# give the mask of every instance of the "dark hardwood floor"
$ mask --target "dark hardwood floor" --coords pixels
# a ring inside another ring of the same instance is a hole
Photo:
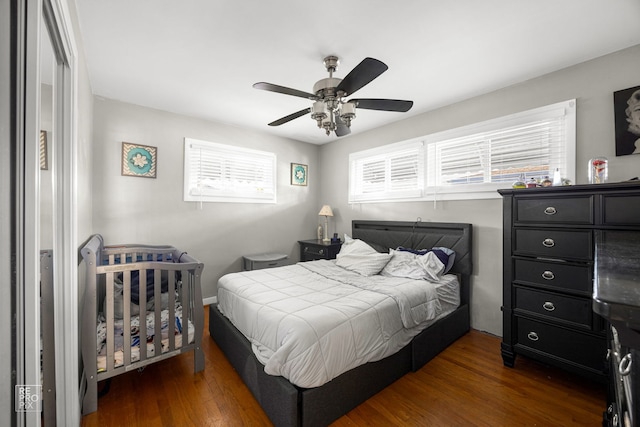
[[[448,348],[416,373],[408,374],[332,424],[336,427],[359,426],[600,426],[605,403],[605,386],[538,363],[522,357],[517,358],[515,368],[504,368],[500,355],[500,338],[477,331],[471,331]],[[194,375],[192,354],[185,354],[149,366],[141,372],[135,371],[113,378],[108,393],[99,399],[98,412],[83,417],[83,427],[136,426],[267,426],[271,423],[208,334],[208,308],[203,343],[206,360],[205,371]]]

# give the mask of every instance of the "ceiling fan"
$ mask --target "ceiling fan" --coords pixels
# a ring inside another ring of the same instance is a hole
[[[389,99],[351,99],[347,101],[343,98],[351,95],[372,81],[388,69],[387,65],[376,59],[367,57],[342,79],[332,77],[339,64],[339,58],[335,56],[327,56],[324,60],[324,64],[329,74],[328,78],[321,79],[314,85],[312,93],[264,82],[254,83],[254,88],[308,99],[314,101],[312,106],[283,117],[268,124],[270,126],[279,126],[290,121],[308,114],[316,121],[319,128],[324,130],[328,136],[333,131],[338,137],[350,134],[351,121],[356,117],[356,108],[373,110],[405,112],[412,108],[413,101]]]

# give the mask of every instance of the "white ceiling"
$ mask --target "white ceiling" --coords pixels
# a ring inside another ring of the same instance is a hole
[[[295,0],[268,1],[264,0],[76,0],[92,88],[95,95],[191,116],[246,127],[319,145],[337,139],[325,135],[307,115],[275,128],[266,124],[311,105],[306,99],[253,89],[252,83],[264,81],[312,93],[314,82],[328,76],[322,61],[327,54],[340,56],[340,66],[334,76],[342,78],[365,57],[377,58],[390,66],[388,70],[353,96],[360,98],[386,98],[414,100],[414,107],[407,113],[360,110],[352,125],[351,135],[507,86],[640,43],[640,0],[457,0],[453,1],[431,0],[324,0],[320,2]]]

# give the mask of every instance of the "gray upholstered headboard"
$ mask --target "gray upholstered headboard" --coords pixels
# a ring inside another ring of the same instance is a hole
[[[455,250],[456,254],[455,262],[451,271],[469,277],[473,271],[472,252],[472,225],[464,223],[451,223],[423,222],[419,221],[413,222],[354,220],[352,224],[352,237],[360,239],[368,243],[377,250],[381,252],[388,252],[389,247],[394,249],[399,246],[416,249],[428,249],[438,246],[443,246]]]

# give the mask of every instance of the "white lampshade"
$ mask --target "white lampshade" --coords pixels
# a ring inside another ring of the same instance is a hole
[[[327,112],[325,103],[321,101],[317,101],[312,105],[311,112],[311,118],[315,120],[319,120],[321,121],[327,117]]]
[[[348,102],[341,105],[340,116],[343,119],[351,119],[355,118],[356,114],[355,113],[355,106],[352,102]]]
[[[331,207],[328,205],[323,205],[318,215],[321,216],[333,216],[333,213]]]

